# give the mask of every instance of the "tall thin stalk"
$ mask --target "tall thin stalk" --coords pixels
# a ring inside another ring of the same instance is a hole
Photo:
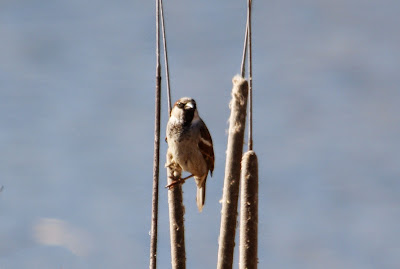
[[[151,237],[150,250],[150,262],[149,269],[156,269],[157,265],[157,238],[158,232],[157,228],[158,224],[158,204],[159,176],[159,170],[160,148],[160,123],[161,113],[160,115],[161,107],[161,77],[160,54],[160,49],[159,38],[160,34],[159,25],[159,9],[158,0],[156,0],[156,76],[155,99],[155,120],[154,143],[153,175],[152,205],[152,214],[151,229],[150,233]]]
[[[232,269],[235,241],[235,236],[237,217],[237,210],[239,189],[241,160],[243,151],[244,134],[245,126],[248,91],[248,82],[238,75],[233,78],[232,100],[230,104],[231,110],[228,140],[224,184],[222,203],[221,220],[218,257],[217,269]]]
[[[248,22],[247,20],[246,26],[244,42],[243,49],[242,57],[241,70],[241,75],[244,79],[245,75],[245,62],[247,54],[248,36]]]
[[[162,30],[163,41],[164,55],[165,72],[166,76],[167,99],[168,101],[168,111],[170,115],[171,107],[172,107],[171,102],[170,82],[169,71],[168,58],[167,43],[165,27],[164,18],[163,5],[163,1],[161,0],[157,0],[159,1],[160,9],[161,20]]]
[[[253,128],[253,123],[252,116],[253,118],[252,107],[252,78],[252,40],[251,19],[251,10],[252,0],[248,0],[247,19],[247,28],[246,33],[247,31],[248,51],[248,61],[249,75],[248,79],[249,83],[249,124],[248,145],[248,149],[251,150],[253,149],[253,134],[252,136]]]

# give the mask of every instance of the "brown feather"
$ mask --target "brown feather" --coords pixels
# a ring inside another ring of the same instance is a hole
[[[211,146],[205,143],[200,139],[198,145],[199,148],[206,162],[208,170],[211,172],[211,177],[214,169],[214,163],[215,159],[214,155],[212,139],[210,134],[204,122],[201,123],[203,123],[201,129],[200,127],[200,132],[201,138],[208,142],[212,145]]]

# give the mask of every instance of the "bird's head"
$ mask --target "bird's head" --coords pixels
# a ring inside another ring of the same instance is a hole
[[[187,97],[183,97],[176,101],[171,111],[171,113],[170,117],[173,118],[178,121],[183,123],[184,125],[188,125],[195,121],[199,120],[199,118],[198,114],[195,100],[191,98]]]

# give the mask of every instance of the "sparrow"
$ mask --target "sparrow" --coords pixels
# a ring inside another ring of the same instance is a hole
[[[186,179],[194,177],[197,187],[197,195],[196,199],[198,210],[201,212],[205,202],[206,184],[208,173],[213,173],[215,160],[212,139],[207,127],[198,114],[196,103],[192,98],[184,97],[177,100],[171,111],[169,120],[167,124],[166,136],[166,140],[168,144],[168,160],[166,166],[181,171],[189,172],[191,175],[184,178],[180,177],[166,187],[171,188],[176,184],[184,183]]]

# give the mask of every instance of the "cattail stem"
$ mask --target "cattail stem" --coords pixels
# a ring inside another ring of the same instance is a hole
[[[161,97],[161,77],[160,54],[160,45],[159,38],[160,34],[159,25],[159,0],[156,0],[156,78],[155,101],[155,120],[154,143],[153,175],[152,205],[152,217],[150,235],[151,235],[150,250],[150,262],[149,269],[156,269],[157,265],[157,238],[158,232],[157,228],[158,224],[158,212],[159,180],[159,170],[160,148],[160,139]]]
[[[244,154],[242,161],[241,186],[241,202],[240,225],[240,243],[239,266],[240,269],[256,269],[258,261],[257,253],[258,249],[258,163],[257,156],[254,151],[249,151]]]
[[[253,137],[252,133],[253,129],[253,116],[252,109],[253,111],[252,102],[253,104],[252,97],[252,91],[253,93],[252,84],[252,79],[253,81],[252,72],[252,41],[251,14],[251,10],[252,0],[248,0],[248,7],[247,12],[248,10],[247,19],[247,26],[246,33],[247,31],[248,51],[248,61],[249,75],[248,79],[249,83],[249,127],[248,142],[248,146],[249,150],[253,150]]]
[[[170,231],[171,253],[171,263],[173,269],[182,269],[186,268],[185,238],[184,219],[184,212],[185,210],[183,205],[182,188],[182,184],[178,184],[168,191],[169,216],[170,222]],[[171,164],[172,160],[172,156],[167,152],[167,161],[170,167],[167,167],[168,183],[170,185],[174,178],[180,178],[181,174],[180,168]]]
[[[232,100],[230,104],[231,110],[229,132],[227,150],[224,185],[222,203],[221,221],[219,242],[218,261],[217,269],[232,269],[233,257],[235,242],[235,236],[237,216],[237,209],[239,189],[241,160],[243,151],[244,134],[245,126],[248,91],[248,82],[239,75],[233,78]]]
[[[248,22],[247,20],[245,35],[243,49],[242,59],[241,68],[241,75],[244,79],[245,75],[245,62],[247,53],[248,37],[248,30],[249,30],[248,26]]]
[[[163,6],[163,2],[162,0],[158,0],[159,2],[160,9],[162,34],[163,39],[164,57],[165,70],[166,80],[167,97],[168,105],[168,111],[169,115],[172,107],[171,100],[170,84],[169,69],[168,60],[167,43],[165,27],[164,18]]]

